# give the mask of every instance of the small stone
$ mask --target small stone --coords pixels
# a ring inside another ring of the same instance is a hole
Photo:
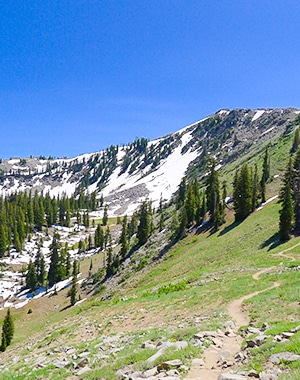
[[[149,369],[143,372],[143,376],[145,376],[147,378],[154,376],[157,374],[157,367],[153,367],[155,368]]]
[[[250,370],[248,373],[248,377],[259,378],[259,373],[256,373],[258,372],[254,370]]]
[[[281,334],[283,338],[288,339],[289,339],[295,334],[291,332],[284,332]]]
[[[62,369],[60,368],[64,368],[71,363],[67,362],[69,361],[56,361],[58,362],[54,362],[53,365],[57,368]]]
[[[156,347],[153,343],[145,342],[141,345],[141,348],[146,349],[155,349]]]
[[[84,366],[86,367],[81,368],[77,373],[78,376],[82,375],[90,371],[91,371],[91,367],[90,369],[88,366]]]

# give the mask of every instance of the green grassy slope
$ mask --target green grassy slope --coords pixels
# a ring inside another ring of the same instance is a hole
[[[238,225],[233,223],[233,215],[229,213],[227,224],[214,235],[208,231],[195,235],[190,235],[171,249],[169,253],[158,263],[136,274],[134,282],[129,280],[125,284],[121,294],[117,292],[111,301],[101,301],[96,296],[73,308],[63,309],[68,303],[64,293],[43,302],[51,302],[51,307],[44,305],[47,310],[47,318],[38,308],[38,304],[31,302],[32,314],[25,314],[27,310],[20,310],[14,313],[16,320],[16,333],[13,345],[0,356],[0,365],[5,358],[9,366],[9,379],[22,379],[29,375],[38,378],[64,378],[71,373],[69,369],[57,369],[50,365],[38,370],[29,358],[51,352],[62,345],[75,347],[77,351],[90,350],[93,359],[91,366],[93,370],[86,374],[87,379],[100,375],[104,378],[115,378],[114,374],[118,368],[135,361],[137,367],[143,368],[146,358],[151,356],[151,350],[142,352],[138,348],[142,341],[149,339],[170,339],[191,338],[197,329],[206,328],[215,328],[222,325],[229,317],[226,311],[229,302],[240,297],[271,286],[275,280],[281,282],[279,287],[263,293],[244,302],[245,309],[249,314],[252,322],[258,326],[265,321],[282,330],[299,322],[299,303],[300,299],[299,274],[295,267],[300,265],[300,238],[295,238],[284,244],[278,244],[277,235],[279,206],[275,201],[255,213]],[[103,336],[120,334],[124,337],[130,337],[122,351],[106,360],[97,360],[96,347],[102,340]],[[185,352],[187,365],[191,357],[201,354],[193,346]],[[295,352],[299,351],[300,338],[299,334],[287,349]],[[253,274],[265,268],[273,268],[255,280]],[[256,367],[260,368],[265,356],[258,352]],[[10,360],[16,354],[19,362],[15,365]],[[86,332],[87,328],[93,332],[89,336]],[[59,311],[53,311],[57,303]],[[175,354],[170,352],[168,358]]]
[[[0,370],[2,379],[60,379],[73,378],[72,364],[60,369],[54,366],[56,360],[66,358],[70,363],[79,361],[78,355],[88,350],[91,371],[79,378],[92,378],[114,379],[119,368],[135,363],[133,368],[147,368],[146,360],[154,351],[150,349],[140,350],[141,343],[147,341],[191,339],[194,333],[202,329],[215,329],[222,326],[230,318],[227,309],[229,303],[245,295],[271,287],[275,281],[280,282],[280,286],[253,297],[243,303],[243,307],[253,324],[259,326],[265,321],[274,327],[269,334],[274,335],[300,324],[299,308],[300,298],[299,276],[300,254],[300,237],[294,238],[283,244],[279,244],[277,233],[279,205],[276,200],[256,211],[240,224],[234,223],[233,211],[228,210],[227,221],[218,232],[203,231],[191,234],[171,248],[160,260],[151,263],[141,270],[133,272],[126,280],[117,286],[111,300],[101,301],[101,295],[90,296],[80,305],[68,309],[69,302],[65,290],[53,297],[33,301],[23,309],[13,310],[16,331],[13,343],[6,352],[0,354]],[[273,176],[283,174],[293,137],[291,135],[272,142],[270,148],[272,181],[268,184],[267,195],[274,196],[280,187],[280,179]],[[300,354],[300,331],[287,343],[269,343],[265,348],[258,349],[249,365],[260,370],[270,353],[286,350]],[[245,161],[252,166],[259,162],[264,153],[265,146],[258,148],[225,168],[221,173],[230,186],[235,169]],[[189,365],[192,357],[200,357],[201,351],[190,345],[181,355],[185,363]],[[117,351],[112,354],[106,342],[108,337],[116,340]],[[94,271],[102,265],[103,255],[93,257]],[[83,276],[87,275],[90,259],[80,263]],[[294,365],[292,379],[298,379],[299,364]],[[164,359],[176,358],[176,352],[169,350]],[[66,352],[68,347],[74,350],[76,358],[72,359]],[[256,279],[252,275],[265,269],[268,270]],[[0,320],[4,319],[5,311],[0,311]],[[105,349],[103,355],[99,353],[99,345]],[[29,307],[34,313],[27,314]]]

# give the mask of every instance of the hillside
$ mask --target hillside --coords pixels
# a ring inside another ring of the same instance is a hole
[[[227,110],[221,110],[195,123],[167,136],[151,141],[145,138],[138,139],[130,144],[122,146],[111,146],[104,151],[88,154],[84,154],[74,158],[55,159],[51,157],[27,158],[14,158],[2,161],[0,165],[0,194],[4,195],[17,191],[43,192],[55,196],[78,194],[83,191],[90,193],[96,192],[98,198],[104,196],[105,201],[109,206],[109,216],[130,214],[139,207],[141,201],[147,198],[152,200],[154,207],[158,206],[161,196],[167,202],[177,190],[181,179],[185,175],[200,178],[206,173],[207,157],[215,156],[224,170],[241,157],[256,155],[267,143],[276,144],[281,136],[291,133],[294,128],[293,123],[300,111],[292,108],[286,109],[271,109],[251,110],[247,109]]]
[[[93,193],[107,205],[110,218],[103,230],[111,232],[111,241],[107,249],[91,248],[79,252],[79,243],[95,233],[98,225],[103,222],[104,206],[81,210],[82,216],[88,212],[91,222],[89,226],[77,223],[79,217],[72,214],[69,227],[57,224],[33,233],[21,252],[12,251],[1,259],[3,276],[1,280],[3,304],[11,307],[15,323],[15,335],[12,345],[0,355],[1,379],[74,379],[78,378],[95,379],[173,379],[244,380],[256,377],[263,379],[299,379],[300,346],[299,289],[299,236],[281,244],[278,235],[279,206],[276,199],[292,144],[298,113],[295,109],[280,110],[222,110],[173,134],[151,142],[141,138],[124,147],[111,147],[103,152],[81,156],[74,159],[12,159],[2,161],[2,195],[13,191],[36,190],[53,195]],[[190,227],[183,239],[174,239],[173,225],[177,199],[173,197],[184,175],[189,179],[196,178],[202,190],[207,176],[207,163],[210,157],[216,158],[220,183],[227,181],[228,195],[232,196],[232,183],[235,171],[246,163],[252,168],[256,163],[260,174],[267,145],[270,159],[270,176],[266,190],[267,201],[241,222],[235,222],[232,204],[226,208],[225,223],[216,231],[209,222]],[[30,261],[41,248],[49,264],[52,238],[58,231],[63,245],[67,243],[72,258],[80,258],[80,274],[77,280],[79,301],[71,308],[69,294],[71,277],[42,292],[15,294],[24,280],[19,268]],[[134,215],[144,199],[151,199],[155,208],[152,231],[146,242],[139,247],[136,232],[129,240],[130,246],[113,276],[104,276],[109,254],[119,256],[122,226],[115,216]],[[2,321],[7,309],[2,309],[0,316]],[[160,227],[161,215],[164,223]]]

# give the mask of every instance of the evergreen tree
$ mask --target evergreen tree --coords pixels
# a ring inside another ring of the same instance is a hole
[[[289,182],[287,182],[284,186],[281,191],[281,201],[282,207],[280,211],[279,231],[280,235],[280,240],[281,240],[285,241],[290,239],[290,234],[292,229],[293,219],[293,204],[291,191]]]
[[[178,196],[177,194],[176,204],[178,210],[183,204],[185,199],[185,198],[187,187],[186,181],[186,177],[183,177],[179,185]]]
[[[235,220],[240,221],[244,219],[251,213],[252,209],[252,183],[251,178],[247,164],[244,164],[240,170],[236,172],[233,185],[234,208],[235,212]]]
[[[138,241],[138,245],[144,245],[147,241],[151,233],[151,216],[149,210],[150,207],[151,209],[151,205],[149,208],[149,202],[145,201],[144,201],[141,206],[139,212],[139,222],[137,234]]]
[[[32,291],[34,291],[37,287],[38,282],[37,281],[37,276],[36,269],[34,264],[31,259],[30,262],[29,261],[26,277],[26,287],[28,288]]]
[[[44,256],[41,250],[41,248],[39,245],[38,250],[35,258],[35,262],[34,262],[37,280],[37,282],[39,286],[43,286],[45,282],[46,276],[46,265]]]
[[[105,226],[107,225],[108,221],[108,206],[106,205],[105,204],[103,217],[102,221],[102,225]]]
[[[294,162],[293,169],[292,181],[293,185],[293,192],[294,214],[294,220],[295,224],[294,226],[295,234],[298,235],[300,234],[300,149],[298,149]]]
[[[8,242],[5,225],[3,222],[1,222],[0,227],[0,257],[3,257],[5,252],[6,252],[8,244]]]
[[[60,244],[58,234],[53,237],[52,243],[50,247],[51,251],[50,264],[48,274],[48,279],[49,285],[50,287],[54,285],[58,281],[62,280],[62,272],[60,256],[60,251],[59,253],[60,248]]]
[[[132,216],[129,224],[128,225],[127,232],[128,230],[128,240],[130,240],[133,235],[137,233],[138,223],[138,213],[136,212],[134,212]]]
[[[120,252],[122,258],[124,258],[126,255],[128,251],[128,246],[129,246],[127,238],[127,215],[125,215],[123,219],[122,226],[122,230],[120,238],[121,249]]]
[[[14,332],[14,324],[10,311],[10,310],[8,307],[7,313],[4,320],[2,328],[2,334],[1,351],[5,351],[8,345],[9,346],[10,345],[13,338]]]
[[[67,244],[65,248],[66,252],[66,278],[69,278],[70,277],[71,269],[71,258],[68,248]]]
[[[179,221],[179,227],[177,231],[177,238],[179,239],[183,239],[187,234],[186,227],[188,223],[187,213],[186,212],[186,208],[182,206]]]
[[[213,220],[217,207],[217,205],[220,199],[219,188],[219,183],[218,174],[216,170],[215,171],[216,161],[212,159],[209,164],[209,173],[207,178],[206,197],[207,203],[207,207],[212,219]]]
[[[103,229],[100,224],[98,224],[95,233],[95,238],[94,236],[95,246],[96,248],[100,248],[100,250],[103,250],[104,246],[104,233]]]
[[[165,219],[165,215],[163,209],[160,213],[159,224],[159,231],[162,231],[164,229]]]
[[[187,194],[186,198],[184,202],[184,206],[186,213],[187,221],[187,225],[191,226],[190,225],[194,223],[196,211],[196,206],[195,195],[193,191],[193,187],[191,185],[189,186],[188,187]]]
[[[252,211],[254,211],[258,204],[258,197],[259,189],[258,178],[258,174],[257,165],[255,164],[253,176],[252,181]]]
[[[298,149],[300,144],[300,141],[299,128],[297,128],[294,135],[293,145],[292,146],[291,153],[295,153]]]
[[[263,162],[262,177],[260,182],[261,192],[261,198],[263,203],[266,202],[266,184],[270,177],[270,160],[268,146],[265,151]]]

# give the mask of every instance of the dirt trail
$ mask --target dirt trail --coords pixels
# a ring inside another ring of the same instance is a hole
[[[222,356],[222,353],[230,352],[230,358],[233,358],[240,350],[243,338],[238,333],[238,329],[242,326],[249,324],[249,317],[242,309],[242,305],[244,301],[264,292],[280,286],[280,283],[276,281],[273,285],[265,289],[251,293],[231,302],[228,306],[228,313],[232,320],[235,321],[235,326],[232,333],[228,335],[224,335],[222,338],[222,347],[217,348],[212,345],[203,353],[203,360],[199,359],[194,359],[190,370],[185,380],[217,380],[220,374],[226,372],[226,371],[217,366],[218,359]],[[259,280],[260,275],[274,270],[277,267],[271,266],[273,267],[266,268],[254,274],[252,279]]]
[[[300,246],[300,241],[299,243],[278,253],[273,254],[273,256],[279,256],[281,257],[290,259],[292,262],[296,261],[295,257],[291,255],[285,255],[284,253],[289,251],[299,246]]]

